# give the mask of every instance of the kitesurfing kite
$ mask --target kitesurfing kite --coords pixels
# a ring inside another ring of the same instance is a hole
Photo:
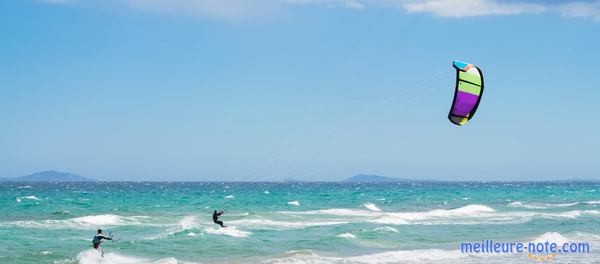
[[[453,67],[457,70],[456,87],[453,102],[448,117],[451,122],[457,125],[461,126],[463,125],[472,118],[476,111],[480,102],[484,88],[483,74],[479,68],[471,64],[459,61],[453,61]]]

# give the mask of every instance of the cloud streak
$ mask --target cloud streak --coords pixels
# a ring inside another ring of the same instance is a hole
[[[426,1],[412,1],[404,4],[403,6],[406,11],[410,13],[429,13],[436,16],[449,17],[467,17],[476,16],[499,15],[514,15],[526,13],[541,13],[547,11],[547,7],[540,4],[514,3],[502,3],[492,0],[428,0]]]
[[[600,0],[571,2],[567,1],[505,0],[373,0],[38,0],[53,4],[69,4],[73,3],[88,4],[107,4],[120,6],[151,13],[195,16],[232,19],[269,16],[290,8],[301,6],[320,6],[330,8],[347,8],[355,10],[360,10],[372,8],[393,8],[401,10],[409,14],[427,14],[438,17],[461,18],[465,17],[488,16],[494,15],[499,16],[552,13],[565,17],[572,17],[587,18],[600,21]]]

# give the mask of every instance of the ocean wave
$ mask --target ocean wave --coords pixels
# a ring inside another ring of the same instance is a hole
[[[39,201],[40,199],[33,195],[29,196],[27,196],[17,197],[15,200],[20,203],[21,202],[24,200],[32,200]]]
[[[357,238],[356,235],[352,234],[353,233],[345,232],[347,233],[343,233],[336,236],[336,237],[341,238],[351,239],[355,239]]]
[[[381,212],[366,210],[336,208],[319,210],[295,212],[293,211],[280,211],[279,213],[287,215],[306,216],[317,215],[321,217],[335,217],[336,220],[346,220],[350,222],[367,222],[388,225],[408,225],[412,224],[435,225],[455,225],[460,224],[464,225],[477,224],[515,224],[527,222],[537,218],[554,219],[574,219],[585,216],[595,216],[600,215],[600,211],[596,210],[576,210],[560,212],[543,212],[521,211],[498,211],[485,205],[471,204],[459,208],[451,209],[439,209],[421,212]],[[327,218],[321,221],[327,221]]]
[[[447,263],[450,261],[458,261],[459,259],[468,258],[469,254],[464,254],[457,250],[424,249],[422,250],[415,250],[393,251],[346,257],[336,257],[322,256],[311,251],[294,251],[288,252],[283,256],[279,258],[274,258],[264,261],[264,263],[272,264],[287,263],[333,263],[356,264],[387,263],[403,263],[432,262],[439,261],[443,263]]]
[[[228,195],[223,197],[226,199],[233,199],[234,197],[234,195]]]
[[[157,260],[151,260],[144,258],[140,257],[128,256],[116,253],[110,252],[104,254],[104,257],[102,257],[99,251],[93,249],[89,249],[79,253],[76,257],[77,262],[80,264],[193,264],[193,262],[183,262],[179,261],[175,258],[165,258]]]
[[[538,205],[530,204],[524,204],[520,202],[516,201],[515,202],[509,203],[508,206],[513,207],[519,207],[531,209],[547,209],[548,207]]]
[[[528,242],[539,243],[545,243],[546,241],[553,242],[559,244],[567,243],[568,242],[573,241],[568,238],[564,236],[557,232],[547,232],[543,234],[534,238],[530,241]]]
[[[250,227],[256,229],[266,228],[270,229],[275,228],[301,228],[319,226],[338,225],[350,223],[347,221],[335,221],[327,220],[315,222],[301,221],[297,222],[281,221],[266,219],[244,219],[242,220],[238,220],[228,221],[228,223],[240,226],[245,226]]]
[[[111,214],[105,214],[101,215],[95,215],[85,216],[62,220],[26,220],[6,222],[0,223],[0,226],[12,226],[28,228],[41,228],[64,229],[86,229],[95,228],[103,226],[115,226],[138,225],[146,224],[151,225],[148,221],[151,217],[141,216],[123,216]]]
[[[588,201],[584,202],[584,203],[592,205],[600,204],[600,200],[595,200],[597,201]]]
[[[205,228],[204,230],[207,234],[220,235],[224,235],[233,237],[244,238],[248,237],[253,233],[246,231],[238,230],[237,227],[233,226],[228,226],[226,227],[213,227]]]
[[[530,209],[546,209],[550,208],[567,207],[574,206],[580,204],[579,202],[567,203],[552,204],[544,203],[546,204],[534,203],[523,203],[518,201],[514,201],[516,202],[509,203],[508,206],[513,207],[520,207]]]
[[[167,230],[169,234],[170,235],[171,235],[185,231],[186,231],[193,228],[197,226],[196,217],[192,215],[188,215],[188,216],[183,217],[175,226],[171,227]]]
[[[374,204],[372,203],[366,203],[362,205],[364,206],[364,207],[372,211],[376,211],[378,212],[383,211]]]
[[[298,206],[301,204],[296,200],[292,201],[290,201],[286,204],[291,205]]]
[[[399,231],[396,229],[392,227],[386,226],[382,226],[384,227],[379,227],[372,229],[372,231],[385,233],[386,232],[398,233]]]

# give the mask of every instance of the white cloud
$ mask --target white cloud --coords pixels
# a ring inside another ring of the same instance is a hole
[[[306,5],[312,4],[315,5],[321,5],[329,7],[344,7],[354,9],[365,9],[366,5],[364,1],[358,0],[281,0],[284,2],[288,2],[286,3],[292,4],[301,5],[299,4]]]
[[[456,18],[465,17],[497,15],[510,15],[548,13],[554,13],[566,17],[576,17],[589,18],[600,21],[600,0],[571,2],[565,1],[509,0],[36,0],[54,4],[67,4],[72,3],[121,6],[152,13],[209,17],[217,18],[234,19],[253,17],[271,16],[289,8],[300,5],[313,5],[318,6],[348,8],[358,10],[373,8],[398,8],[408,13],[421,13],[435,16]]]
[[[558,7],[557,10],[561,15],[568,17],[576,17],[591,18],[597,21],[600,21],[600,1],[596,1],[592,2],[576,2],[564,4]]]
[[[514,3],[502,3],[492,0],[423,0],[421,1],[410,1],[404,4],[403,6],[406,11],[410,13],[429,13],[436,16],[451,17],[464,17],[475,16],[498,15],[513,15],[525,13],[540,13],[547,10],[546,6],[538,4]]]
[[[279,8],[279,1],[267,0],[115,0],[114,2],[125,4],[136,9],[159,13],[195,15],[213,17],[238,18],[260,16],[272,14]]]

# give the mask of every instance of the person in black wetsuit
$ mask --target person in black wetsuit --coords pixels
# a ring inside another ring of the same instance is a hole
[[[223,225],[223,222],[218,220],[219,216],[221,216],[223,213],[223,211],[216,212],[218,211],[214,210],[213,215],[213,222],[220,225],[222,227],[227,227]]]
[[[98,232],[94,237],[92,241],[93,245],[93,248],[99,250],[101,253],[102,258],[104,256],[104,252],[100,245],[104,240],[112,240],[112,238],[104,235],[102,229],[98,229],[97,232]]]

